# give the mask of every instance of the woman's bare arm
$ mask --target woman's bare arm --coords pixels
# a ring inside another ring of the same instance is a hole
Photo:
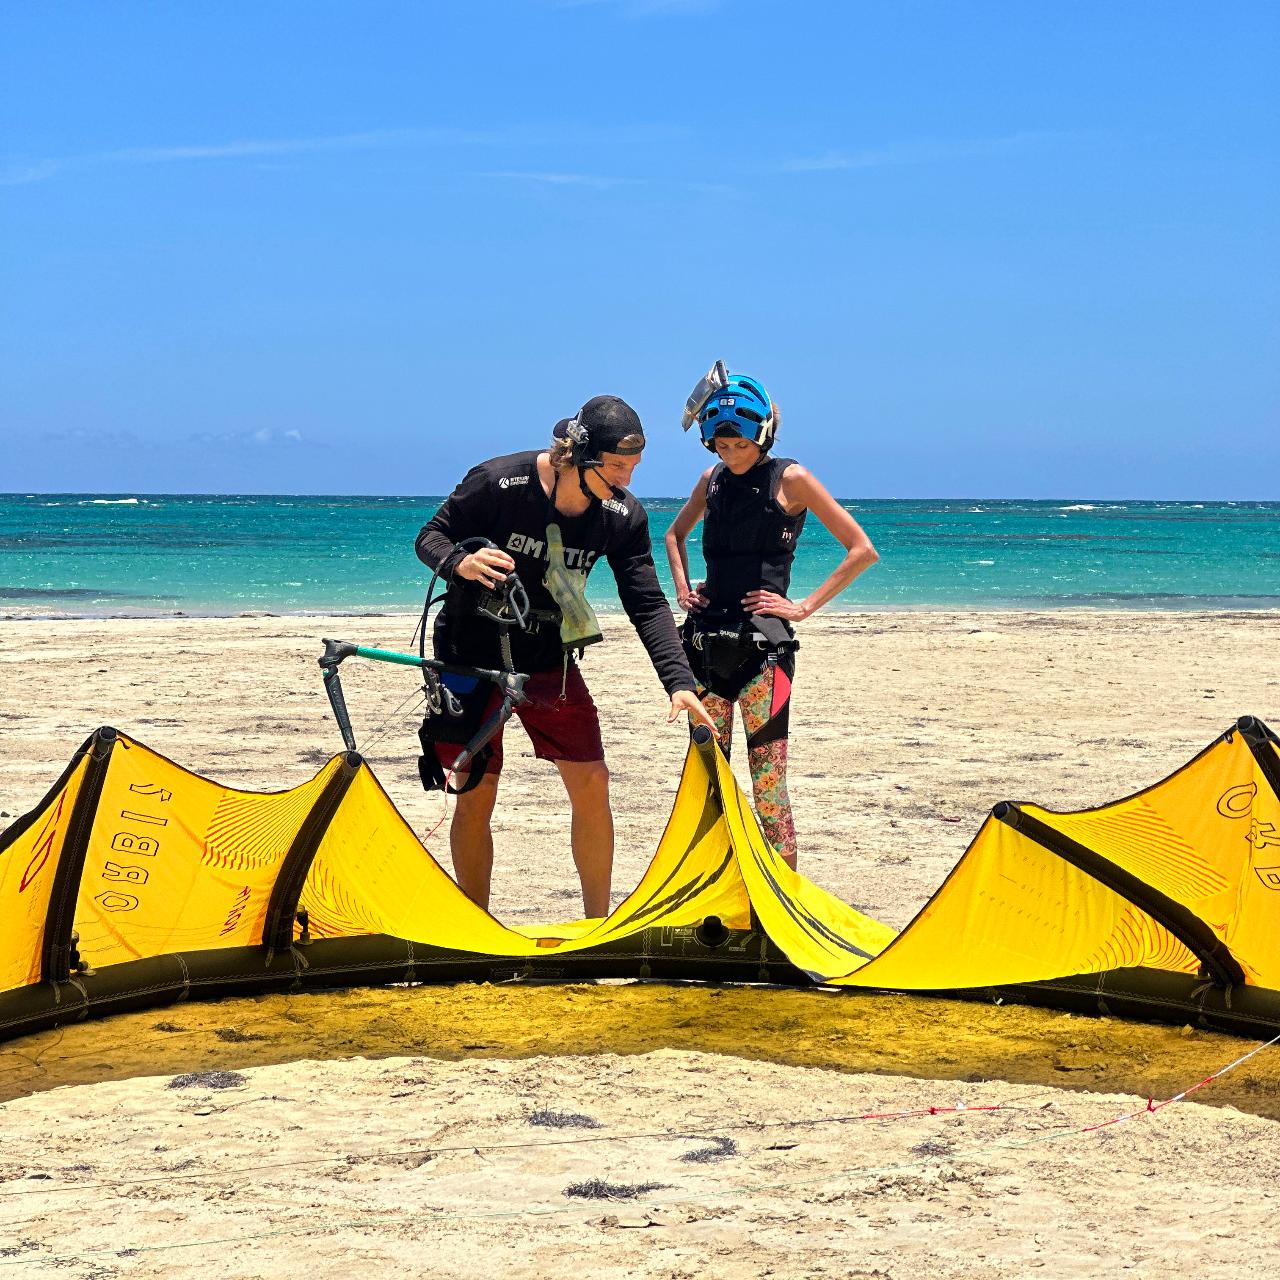
[[[666,534],[664,540],[677,602],[685,610],[705,607],[708,602],[690,583],[686,542],[689,534],[705,514],[708,479],[713,469],[709,469],[701,475],[690,496],[673,521]]]
[[[779,494],[780,501],[785,497],[787,509],[809,509],[845,549],[846,553],[841,562],[823,582],[802,601],[794,602],[773,592],[761,589],[750,592],[741,601],[748,612],[780,617],[790,621],[799,621],[810,616],[845,589],[858,576],[878,560],[879,556],[866,533],[850,513],[839,504],[813,474],[799,464],[791,464],[784,474]]]

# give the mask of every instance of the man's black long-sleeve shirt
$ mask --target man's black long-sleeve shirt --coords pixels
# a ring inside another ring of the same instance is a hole
[[[415,548],[420,559],[448,582],[466,552],[456,546],[469,537],[486,537],[512,556],[534,610],[557,612],[555,602],[543,581],[548,561],[545,529],[552,520],[561,527],[567,567],[586,574],[602,554],[612,568],[622,606],[632,622],[667,693],[697,688],[682,649],[670,607],[660,587],[654,566],[647,517],[639,501],[628,490],[618,490],[622,497],[592,503],[584,513],[572,518],[554,510],[538,475],[536,450],[496,458],[474,466],[418,535]],[[472,616],[448,620],[454,659],[478,666],[501,666],[498,628],[487,618]],[[513,627],[510,632],[514,666],[525,673],[558,669],[563,661],[558,626],[549,623],[530,636]]]

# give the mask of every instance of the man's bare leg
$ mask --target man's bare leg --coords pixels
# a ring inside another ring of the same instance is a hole
[[[495,806],[499,774],[486,774],[474,789],[454,798],[454,811],[450,829],[450,845],[456,880],[467,897],[482,907],[488,908],[494,851],[490,821]]]
[[[571,837],[573,856],[581,880],[585,918],[599,918],[609,914],[610,891],[614,846],[614,826],[609,800],[609,773],[606,763],[602,760],[594,762],[556,761],[572,806]]]

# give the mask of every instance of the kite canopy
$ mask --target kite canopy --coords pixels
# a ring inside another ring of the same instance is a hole
[[[358,754],[336,755],[312,780],[282,793],[239,792],[194,774],[110,727],[91,735],[39,806],[0,835],[0,1039],[94,1015],[200,996],[390,982],[633,976],[830,985],[1011,1000],[1177,1021],[1253,1035],[1280,1031],[1280,746],[1262,723],[1247,717],[1162,783],[1103,808],[1060,814],[1029,804],[998,804],[948,878],[902,934],[857,912],[789,868],[767,842],[722,753],[702,730],[689,750],[669,821],[650,866],[633,892],[605,919],[514,931],[468,900],[425,849]]]

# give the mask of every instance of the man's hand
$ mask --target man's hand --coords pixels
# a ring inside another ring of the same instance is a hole
[[[474,581],[487,588],[493,588],[505,580],[507,574],[515,569],[515,563],[511,556],[499,548],[480,548],[465,556],[458,564],[455,570],[455,575],[467,580]]]
[[[746,593],[741,602],[747,613],[778,617],[793,622],[800,621],[809,616],[809,611],[803,603],[794,602],[785,597],[764,589],[759,589]]]
[[[702,723],[709,728],[715,737],[719,739],[719,733],[713,720],[698,697],[692,691],[678,691],[671,695],[670,711],[667,722],[672,724],[682,712],[687,713],[692,720]]]

